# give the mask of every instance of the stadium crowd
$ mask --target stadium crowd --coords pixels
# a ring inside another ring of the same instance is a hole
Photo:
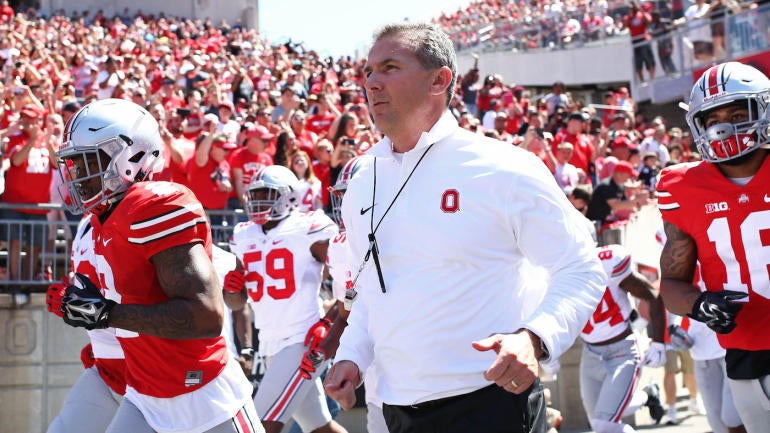
[[[78,109],[92,101],[111,97],[127,99],[147,108],[161,123],[165,145],[166,166],[161,178],[189,185],[209,211],[242,208],[240,197],[252,174],[264,165],[279,164],[292,168],[304,181],[303,209],[329,209],[328,186],[334,183],[341,166],[382,138],[371,122],[363,94],[363,61],[349,58],[325,58],[297,43],[274,44],[243,26],[128,12],[109,18],[101,11],[64,16],[63,11],[45,19],[30,9],[22,14],[4,13],[0,57],[3,61],[1,132],[3,141],[5,189],[2,202],[32,204],[58,201],[57,178],[50,165],[65,123]],[[553,92],[534,100],[526,88],[505,82],[500,73],[480,78],[477,67],[458,77],[458,90],[450,106],[462,127],[525,147],[542,158],[568,195],[578,185],[597,185],[611,175],[614,162],[628,160],[651,190],[655,171],[668,163],[693,159],[688,134],[658,118],[648,120],[639,115],[626,87],[606,94],[603,104],[612,108],[597,111],[565,92],[563,83],[554,83]],[[46,217],[37,209],[16,209],[11,216],[37,219]],[[626,219],[629,212],[618,212],[600,220]],[[63,215],[52,211],[48,218],[58,219]]]
[[[91,102],[109,98],[123,98],[146,108],[159,123],[166,166],[156,180],[168,180],[189,186],[207,211],[244,209],[244,191],[253,175],[265,166],[284,165],[301,181],[300,206],[304,211],[321,209],[331,214],[329,191],[344,165],[382,139],[369,114],[364,93],[364,61],[347,57],[333,59],[296,43],[273,44],[253,30],[239,25],[128,11],[110,17],[99,11],[41,17],[33,8],[17,14],[3,1],[0,7],[0,59],[2,63],[0,129],[2,140],[2,218],[49,221],[73,217],[58,210],[42,210],[34,205],[62,201],[54,156],[72,116]],[[625,86],[605,93],[600,110],[573,96],[557,81],[546,95],[536,98],[532,89],[505,81],[501,73],[480,77],[478,63],[457,77],[457,91],[448,106],[462,128],[530,150],[543,162],[574,206],[603,230],[623,225],[654,196],[658,174],[664,167],[700,159],[689,132],[661,117],[644,118]],[[617,2],[534,2],[529,4],[486,0],[435,19],[451,36],[458,49],[482,43],[480,28],[492,25],[501,44],[520,43],[531,49],[622,34],[628,7]],[[9,239],[10,280],[18,279],[18,261],[24,235]],[[209,215],[214,226],[223,224],[225,218],[215,213]],[[683,10],[665,9],[672,19]],[[39,263],[23,263],[34,270],[43,269]],[[54,277],[42,271],[41,279]]]
[[[724,24],[723,20],[726,14],[759,6],[766,2],[730,0],[695,2],[692,6],[686,7],[688,2],[682,0],[670,1],[642,0],[631,2],[618,0],[614,1],[555,0],[547,1],[477,0],[450,13],[445,13],[434,19],[434,23],[441,26],[451,37],[458,51],[468,49],[493,51],[510,49],[523,51],[541,49],[568,48],[616,37],[635,37],[639,28],[649,26],[655,37],[668,32],[676,26],[684,27],[714,19],[710,29],[708,25],[693,31],[699,35],[706,33],[704,43],[713,43],[717,49],[724,49]],[[643,22],[632,22],[628,21],[637,11],[642,11],[645,15]],[[700,36],[687,34],[695,41],[700,40]]]

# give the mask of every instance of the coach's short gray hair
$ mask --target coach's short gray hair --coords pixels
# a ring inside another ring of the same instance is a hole
[[[410,43],[412,51],[425,69],[438,69],[445,66],[451,70],[451,81],[447,91],[446,105],[448,106],[454,95],[457,75],[457,61],[454,46],[447,34],[435,25],[424,23],[411,23],[405,22],[386,25],[374,33],[374,42],[389,36],[400,36]]]

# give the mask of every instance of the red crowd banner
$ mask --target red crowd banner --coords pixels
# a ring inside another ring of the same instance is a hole
[[[770,50],[760,53],[732,60],[754,67],[764,73],[765,75],[770,76]],[[693,71],[693,82],[695,82],[711,65],[707,66]]]

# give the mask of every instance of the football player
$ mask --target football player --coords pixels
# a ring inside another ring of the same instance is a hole
[[[308,353],[305,359],[328,359],[333,358],[339,343],[339,339],[344,329],[347,325],[347,319],[356,297],[355,283],[357,267],[356,261],[350,252],[344,225],[341,214],[341,204],[349,182],[359,171],[365,167],[370,157],[366,155],[360,155],[347,162],[341,171],[334,186],[329,188],[332,214],[340,228],[340,233],[332,239],[328,249],[326,265],[332,278],[332,287],[333,297],[337,300],[338,316],[330,330],[328,335],[317,350],[322,354]],[[366,390],[367,416],[367,433],[387,433],[387,428],[382,411],[382,402],[375,394],[377,377],[375,367],[370,366],[363,377]],[[315,372],[315,365],[310,362],[304,362],[303,367],[310,373]]]
[[[90,342],[80,354],[85,370],[70,390],[58,415],[48,427],[47,433],[63,433],[75,431],[87,433],[102,433],[106,431],[116,412],[125,392],[125,361],[123,351],[116,337],[116,330],[112,328],[87,330]],[[99,281],[95,266],[93,229],[90,222],[91,214],[86,214],[80,221],[71,247],[71,266],[76,275],[82,275],[95,282]],[[52,284],[49,288],[46,301],[49,312],[62,318],[61,301],[70,282]]]
[[[308,350],[315,351],[326,336],[336,315],[336,308],[321,319],[319,305],[319,291],[330,239],[337,235],[338,229],[335,223],[321,211],[305,213],[295,212],[299,182],[294,173],[284,166],[275,165],[261,168],[252,178],[245,197],[246,210],[250,220],[235,225],[229,247],[239,260],[236,270],[229,272],[225,279],[225,299],[229,307],[238,310],[248,301],[252,308],[255,326],[259,331],[259,353],[266,358],[266,370],[254,399],[266,431],[278,433],[292,416],[304,432],[345,432],[344,428],[331,419],[319,377],[323,369],[317,367],[307,381],[300,366]]]
[[[632,308],[628,295],[654,303],[657,298],[657,291],[646,278],[634,270],[631,256],[625,248],[619,245],[608,245],[598,249],[598,255],[608,276],[608,283],[603,297],[580,335],[584,342],[580,365],[580,383],[581,397],[592,428],[596,433],[626,433],[635,431],[632,427],[622,422],[623,417],[634,412],[643,405],[648,406],[651,416],[657,424],[664,414],[659,398],[657,384],[645,387],[644,391],[635,392],[642,363],[656,368],[665,364],[665,347],[663,343],[665,323],[662,307],[658,300],[658,308],[650,307],[650,319],[653,331],[652,342],[643,362],[638,346],[636,334],[632,331],[629,321]]]
[[[179,184],[151,181],[163,166],[162,143],[157,122],[145,109],[127,100],[105,99],[86,105],[67,123],[57,158],[71,199],[66,205],[74,213],[91,212],[97,283],[86,277],[78,277],[79,285],[68,286],[61,302],[64,321],[72,326],[93,329],[114,328],[126,359],[126,394],[106,432],[112,433],[135,432],[243,432],[262,431],[251,397],[251,387],[236,361],[228,356],[225,341],[222,335],[223,311],[221,290],[211,260],[211,232],[202,206],[189,189]]]
[[[712,67],[705,71],[692,88],[686,116],[694,142],[703,158],[701,162],[674,165],[664,170],[658,185],[659,207],[664,221],[667,240],[660,259],[662,296],[669,311],[703,322],[718,334],[719,342],[726,350],[726,369],[736,406],[748,432],[766,431],[770,421],[769,397],[770,381],[770,340],[765,336],[770,324],[770,249],[767,242],[770,229],[770,163],[768,156],[769,130],[770,79],[755,68],[736,62],[727,62]],[[698,260],[706,291],[702,292],[692,283]]]

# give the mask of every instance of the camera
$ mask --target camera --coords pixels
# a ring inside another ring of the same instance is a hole
[[[185,118],[190,115],[191,112],[190,109],[182,108],[177,108],[176,111],[179,116],[183,118]]]
[[[342,146],[343,145],[350,146],[355,146],[356,144],[356,143],[355,139],[350,138],[346,138],[341,141]]]
[[[18,69],[22,66],[22,62],[20,61],[16,61],[14,65],[16,69]]]

